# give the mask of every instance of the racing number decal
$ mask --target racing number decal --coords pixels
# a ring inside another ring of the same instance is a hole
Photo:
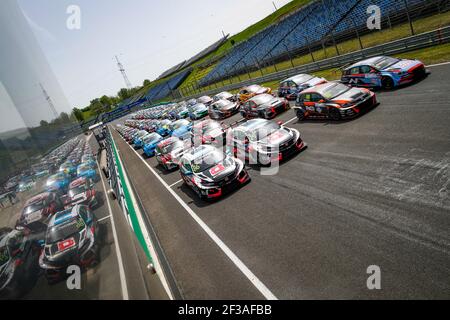
[[[223,165],[224,164],[219,164],[209,170],[210,174],[213,176],[215,176],[226,169],[225,168]]]

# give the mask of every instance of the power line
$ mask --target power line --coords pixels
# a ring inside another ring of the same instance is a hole
[[[124,68],[122,64],[119,60],[118,56],[116,54],[115,58],[117,62],[117,65],[124,79],[126,86],[128,89],[132,89],[132,85],[129,79],[128,78]]]
[[[43,83],[39,83],[40,86],[45,99],[47,102],[55,118],[58,118],[59,115],[58,114],[50,96],[49,96],[47,92],[42,84]]]

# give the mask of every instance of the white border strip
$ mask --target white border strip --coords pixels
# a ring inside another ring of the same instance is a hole
[[[156,172],[139,154],[136,150],[135,150],[127,143],[130,148],[147,167],[180,204],[190,215],[199,225],[216,244],[236,266],[248,279],[264,297],[268,300],[278,300],[276,296],[260,281],[257,277],[232,251],[206,224],[176,193]],[[111,129],[115,130],[114,128]]]
[[[97,160],[97,164],[103,187],[104,191],[104,197],[106,198],[108,209],[111,219],[111,223],[113,234],[116,250],[117,259],[119,268],[119,276],[121,285],[121,289],[123,300],[129,300],[129,296],[128,291],[122,257],[119,245],[115,223],[111,207],[110,201],[108,196],[106,187],[104,179]]]

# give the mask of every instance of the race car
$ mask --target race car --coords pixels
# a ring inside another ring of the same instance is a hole
[[[360,87],[391,89],[414,81],[415,80],[425,77],[427,73],[425,66],[421,61],[417,60],[400,59],[386,56],[378,56],[358,62],[344,69],[341,79],[341,82],[349,85]]]
[[[36,183],[33,178],[29,177],[26,177],[21,180],[17,188],[18,193],[19,192],[24,192],[33,189],[36,184]]]
[[[286,98],[288,100],[295,100],[300,92],[306,89],[314,86],[320,84],[328,82],[325,78],[317,77],[312,75],[306,74],[300,74],[281,81],[278,90],[278,96]]]
[[[306,148],[306,144],[302,139],[298,130],[285,127],[274,121],[263,119],[254,119],[246,122],[239,126],[232,129],[230,141],[227,144],[234,156],[240,159],[244,159],[251,164],[267,165],[277,161],[281,161],[289,156]]]
[[[263,87],[259,85],[251,85],[246,87],[245,87],[240,90],[237,96],[238,100],[242,103],[245,102],[253,97],[257,95],[264,94],[271,94],[273,89],[269,88]]]
[[[87,163],[82,163],[84,164],[79,165],[77,169],[77,177],[80,178],[88,178],[94,180],[92,181],[96,181],[98,178],[97,174],[96,167],[92,165]]]
[[[28,284],[38,277],[39,270],[38,265],[39,251],[39,246],[32,240],[30,236],[16,230],[12,230],[8,228],[2,228],[0,231],[0,299],[18,299],[24,294]]]
[[[57,212],[63,209],[64,205],[57,194],[53,192],[44,192],[33,197],[26,202],[16,223],[16,230],[22,230],[27,229],[35,233],[39,233],[45,231],[47,226],[47,222],[49,218]]]
[[[222,99],[212,103],[209,107],[209,112],[208,112],[211,119],[215,119],[219,120],[227,118],[233,115],[238,112],[239,112],[240,107],[238,103],[236,102],[231,102],[230,100]]]
[[[92,210],[98,203],[97,194],[96,196],[96,191],[93,186],[93,181],[88,178],[78,178],[70,184],[69,189],[66,195],[62,199],[65,209],[69,209],[78,204],[89,206]]]
[[[148,132],[144,130],[137,131],[133,138],[133,144],[135,149],[142,147],[142,137],[146,136],[148,133]]]
[[[81,267],[88,267],[98,262],[98,255],[97,230],[97,221],[94,215],[87,206],[77,205],[71,209],[59,212],[53,216],[49,223],[45,238],[45,243],[39,259],[39,266],[45,271],[45,275],[49,283],[55,283],[62,279],[66,274],[66,268],[71,265],[77,265]]]
[[[238,188],[250,181],[250,177],[247,172],[242,161],[231,157],[227,155],[222,151],[210,145],[203,145],[186,152],[180,160],[180,173],[183,180],[190,188],[194,190],[201,199],[209,200],[217,198],[228,192]]]
[[[300,121],[306,118],[327,118],[333,120],[337,120],[355,117],[366,110],[377,105],[376,95],[368,89],[362,88],[353,88],[343,84],[335,82],[331,82],[325,84],[319,85],[304,91],[298,96],[295,110],[297,117]]]
[[[240,112],[243,117],[247,119],[256,118],[258,117],[267,119],[271,119],[290,108],[289,102],[285,98],[281,98],[275,97],[269,94],[262,94],[254,97],[250,99],[241,106]]]
[[[187,107],[189,108],[197,104],[197,102],[198,104],[197,99],[191,99],[187,101]]]
[[[64,192],[67,188],[70,182],[70,180],[69,176],[64,173],[60,172],[58,173],[53,175],[48,178],[46,182],[46,189],[49,191],[60,191]]]
[[[228,92],[225,91],[215,95],[213,98],[214,101],[216,102],[220,100],[227,100],[233,102],[237,102],[237,98],[236,95],[234,95]]]
[[[60,166],[59,171],[60,172],[66,174],[70,176],[72,176],[76,175],[76,170],[75,161],[67,161]]]
[[[203,96],[197,99],[197,103],[203,104],[207,106],[208,106],[215,101],[210,97],[208,96]]]
[[[190,108],[189,117],[192,120],[198,120],[203,118],[207,116],[208,114],[208,108],[205,104],[199,103]]]
[[[143,149],[144,153],[147,157],[151,157],[155,155],[155,150],[157,146],[157,144],[163,140],[164,138],[160,135],[156,133],[151,133],[146,139],[144,142],[144,146]]]
[[[156,158],[159,164],[165,168],[168,171],[178,168],[178,164],[180,159],[183,155],[185,150],[186,150],[190,147],[186,142],[175,137],[170,138],[166,139],[161,142],[157,145],[156,152]]]
[[[172,137],[177,137],[175,138],[183,139],[187,136],[188,136],[190,131],[191,131],[193,124],[193,123],[185,119],[181,119],[172,123],[170,127]]]
[[[170,120],[166,119],[165,119],[161,121],[160,122],[158,128],[156,129],[156,133],[163,137],[167,136],[170,134],[170,130],[169,128],[172,122]]]
[[[193,127],[191,133],[191,141],[194,146],[197,146],[203,144],[213,144],[217,146],[221,146],[225,145],[226,139],[226,132],[220,123],[214,120],[208,119],[196,123]]]
[[[185,105],[184,105],[180,107],[180,108],[176,110],[176,113],[175,118],[178,119],[184,119],[188,117],[189,115],[189,110],[187,106]]]

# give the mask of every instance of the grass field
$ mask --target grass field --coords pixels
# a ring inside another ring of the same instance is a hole
[[[409,36],[410,36],[410,31],[408,22],[396,26],[391,29],[387,29],[374,32],[362,36],[361,39],[364,48],[370,47]],[[298,66],[313,62],[310,54],[293,58],[292,64],[290,60],[279,63],[275,65],[269,66],[259,71],[255,71],[248,74],[246,73],[226,80],[225,83],[234,83],[244,81],[253,78],[261,77],[261,74],[267,74],[286,69],[292,68],[292,65]],[[431,16],[414,21],[414,27],[416,34],[436,29],[450,24],[450,12],[440,14]],[[360,48],[358,39],[353,39],[337,44],[339,52],[343,54],[359,50]],[[334,46],[330,46],[322,50],[315,51],[312,53],[316,61],[332,57],[338,55]],[[216,88],[216,84],[202,88],[202,92]]]

